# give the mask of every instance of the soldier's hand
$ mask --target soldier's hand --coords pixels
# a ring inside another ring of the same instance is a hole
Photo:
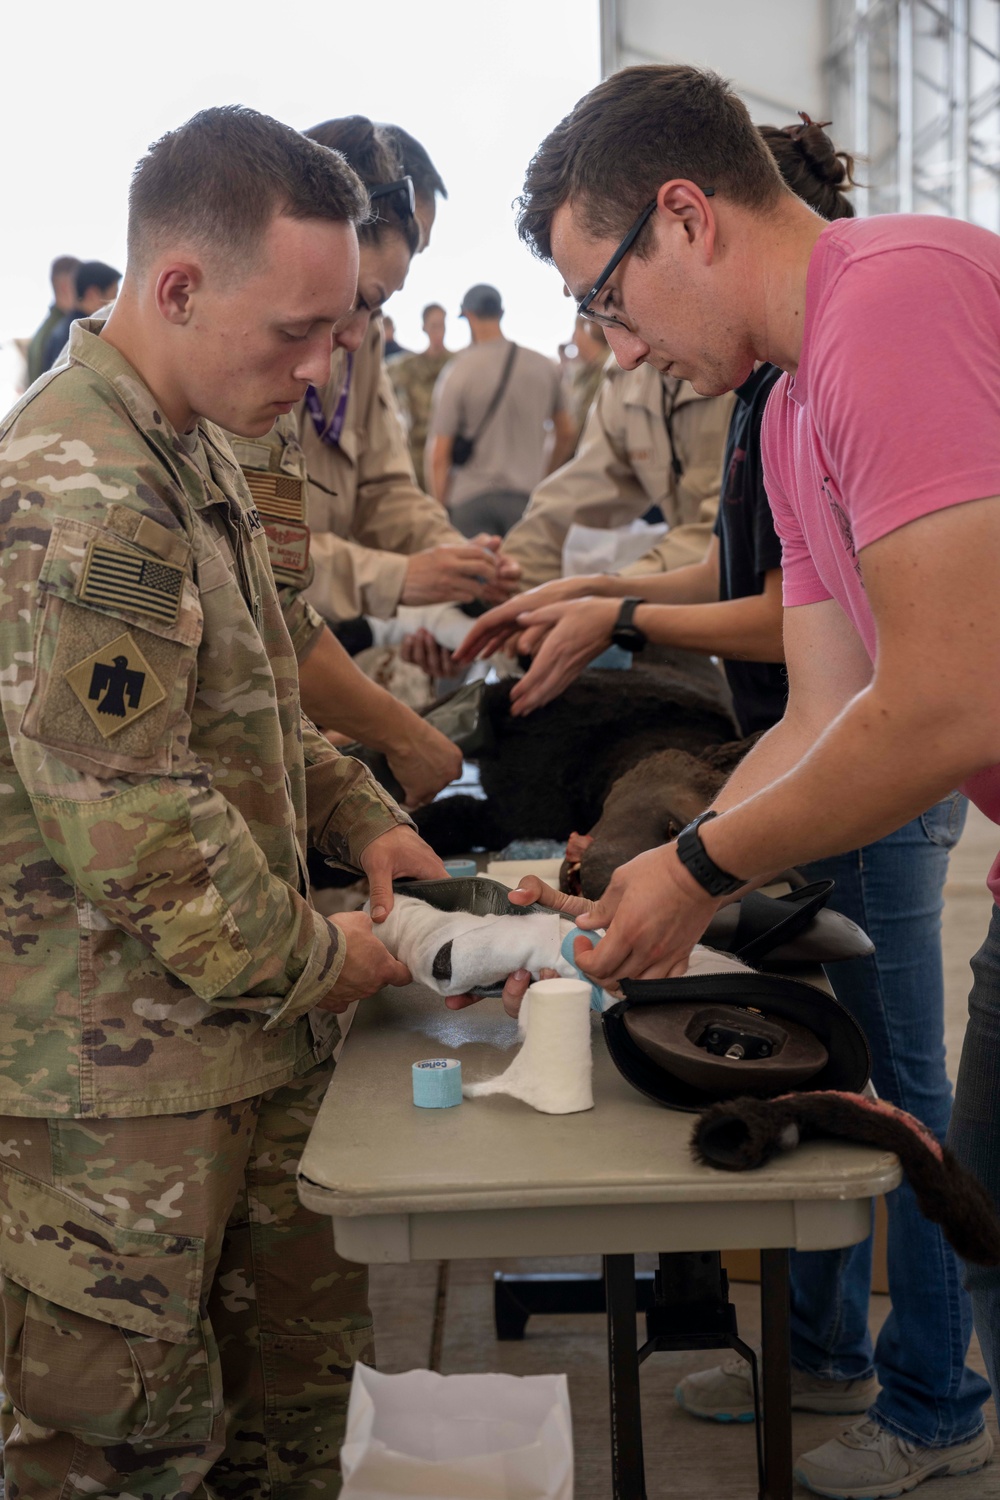
[[[486,588],[494,582],[497,572],[497,561],[490,548],[470,542],[465,544],[440,544],[412,555],[408,558],[401,602],[405,605],[421,605],[445,602],[468,603],[480,597]]]
[[[386,752],[389,766],[404,791],[404,805],[408,810],[420,807],[431,801],[440,790],[461,775],[463,760],[461,751],[441,732],[420,718],[407,723],[408,740]]]
[[[370,891],[370,907],[373,920],[377,923],[385,920],[392,908],[393,902],[392,882],[396,879],[407,877],[426,879],[447,878],[447,872],[442,861],[412,828],[400,825],[379,836],[366,846],[360,857],[360,864],[369,881]]]
[[[399,986],[409,984],[412,977],[408,968],[393,957],[374,932],[371,920],[367,914],[359,911],[339,914],[330,920],[340,931],[346,946],[344,962],[336,982],[317,1007],[340,1014],[353,1002],[368,997],[386,985]]]

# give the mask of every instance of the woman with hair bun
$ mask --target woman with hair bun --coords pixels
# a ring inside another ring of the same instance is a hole
[[[842,1250],[792,1254],[792,1405],[795,1410],[862,1417],[850,1429],[799,1459],[795,1478],[817,1493],[845,1499],[899,1495],[913,1473],[980,1468],[993,1450],[981,1413],[990,1386],[965,1364],[972,1328],[971,1306],[956,1256],[905,1185],[888,1196],[888,1268],[892,1306],[873,1351],[868,1329],[873,1241]],[[631,621],[650,640],[722,657],[743,733],[771,728],[784,714],[788,686],[782,661],[781,550],[764,487],[760,434],[765,404],[781,371],[763,363],[739,389],[727,441],[715,539],[705,562],[663,575],[561,579],[485,614],[460,654],[494,646],[516,629],[535,659],[510,699],[524,713],[552,699],[610,642],[625,597],[642,600]],[[866,847],[806,866],[808,879],[836,881],[830,906],[857,922],[875,941],[875,956],[832,966],[829,976],[838,998],[860,1022],[872,1046],[874,1083],[879,1095],[916,1116],[944,1142],[953,1098],[945,1067],[943,969],[939,926],[949,854],[965,824],[966,800],[955,793],[895,832]],[[805,114],[798,125],[759,127],[789,187],[826,219],[852,218],[853,161]],[[752,1420],[754,1406],[749,1366],[737,1358],[679,1381],[677,1403],[695,1417],[723,1422]]]
[[[384,753],[411,807],[428,801],[461,771],[461,755],[450,741],[358,671],[330,629],[365,614],[387,619],[399,605],[503,598],[510,590],[497,580],[514,572],[514,565],[496,560],[497,538],[468,540],[452,527],[443,509],[416,484],[398,406],[384,367],[381,307],[404,282],[413,254],[428,241],[436,196],[445,187],[422,146],[406,133],[357,115],[325,121],[304,133],[344,157],[370,192],[371,216],[358,230],[359,270],[355,308],[334,327],[331,374],[322,388],[310,387],[303,401],[261,440],[230,439],[267,529],[273,568],[299,664],[302,707],[319,726]],[[372,640],[361,621],[353,633],[356,650]],[[403,150],[415,164],[416,184],[404,169]]]

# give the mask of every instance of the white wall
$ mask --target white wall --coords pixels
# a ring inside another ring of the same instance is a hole
[[[618,38],[617,67],[644,62],[681,62],[710,67],[732,81],[758,123],[786,124],[795,121],[797,111],[805,110],[815,118],[822,118],[827,96],[822,67],[827,31],[825,0],[602,0],[606,38],[614,30]]]

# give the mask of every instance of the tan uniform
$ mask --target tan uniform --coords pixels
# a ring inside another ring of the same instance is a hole
[[[536,488],[523,518],[505,537],[503,552],[521,564],[523,586],[531,587],[562,575],[562,548],[571,524],[613,528],[642,517],[652,505],[659,505],[671,530],[644,558],[622,570],[625,575],[667,571],[702,560],[707,552],[718,504],[724,445],[734,398],[731,393],[715,398],[701,398],[688,383],[662,376],[648,364],[628,372],[610,362],[573,458]]]
[[[321,440],[305,402],[295,411],[308,474],[307,518],[311,533],[310,556],[314,575],[305,597],[325,619],[334,622],[365,614],[390,618],[402,599],[408,555],[442,543],[464,544],[465,538],[453,528],[443,507],[417,486],[404,428],[383,358],[383,335],[380,322],[374,319],[355,357],[343,431],[337,445]],[[345,380],[347,358],[344,350],[335,350],[331,378],[319,393],[327,423],[334,412]]]

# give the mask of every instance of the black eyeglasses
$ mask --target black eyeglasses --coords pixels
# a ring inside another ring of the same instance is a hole
[[[408,175],[395,181],[369,188],[369,201],[374,204],[378,199],[397,194],[405,195],[406,210],[407,216],[411,218],[415,216],[415,193],[412,178]]]
[[[634,244],[646,223],[656,209],[658,201],[658,195],[646,206],[623,238],[591,289],[576,306],[578,315],[603,326],[620,328],[632,332],[622,320],[612,315],[592,310],[591,303],[599,294]],[[710,187],[701,190],[706,197],[714,196],[716,190]]]

